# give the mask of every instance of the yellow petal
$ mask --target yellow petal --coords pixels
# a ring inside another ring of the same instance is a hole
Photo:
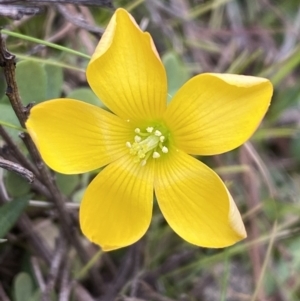
[[[67,174],[73,174],[86,172],[103,166],[115,160],[128,151],[125,145],[132,135],[127,123],[116,116],[100,108],[80,101],[69,99],[54,99],[56,100],[47,101],[37,105],[32,108],[26,126],[31,136],[38,148],[44,161],[53,169],[59,172]]]
[[[219,154],[233,149],[239,146],[249,139],[260,123],[269,106],[272,93],[272,85],[267,79],[248,76],[224,74],[203,74],[195,77],[190,80],[180,89],[171,102],[168,108],[165,116],[167,125],[172,129],[174,142],[177,147],[190,154],[205,155]]]
[[[154,186],[159,206],[164,216],[169,224],[177,234],[187,241],[198,246],[213,248],[217,248],[229,246],[246,237],[245,229],[239,212],[227,189],[221,179],[212,170],[202,163],[194,158],[178,150],[171,150],[166,159],[156,166],[156,170]]]
[[[104,251],[108,251],[127,246],[134,243],[142,237],[148,228],[151,220],[153,197],[153,165],[150,163],[143,167],[139,164],[133,162],[132,156],[127,155],[107,166],[92,182],[88,187],[83,199],[80,209],[80,225],[83,233],[93,242],[101,246]]]
[[[166,107],[167,87],[166,73],[149,33],[145,33],[140,30],[132,16],[122,9],[118,9],[112,18],[92,57],[87,69],[87,78],[90,85],[97,96],[103,101],[105,105],[117,115],[127,120],[153,119],[161,117]]]

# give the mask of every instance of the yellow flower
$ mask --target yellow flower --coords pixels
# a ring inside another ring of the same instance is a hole
[[[150,35],[141,31],[130,14],[119,8],[112,18],[87,67],[87,80],[95,93],[113,113],[108,112],[98,107],[72,99],[57,99],[45,102],[33,107],[26,125],[44,160],[52,169],[65,174],[84,173],[107,165],[95,178],[87,188],[80,209],[80,223],[83,233],[106,251],[130,245],[140,239],[149,227],[152,211],[154,190],[160,208],[166,220],[176,233],[187,241],[198,246],[216,248],[228,246],[246,237],[245,229],[239,212],[228,190],[217,174],[191,155],[215,155],[234,149],[246,141],[255,131],[268,108],[272,92],[272,85],[265,78],[226,74],[202,74],[194,77],[181,88],[167,107],[167,86],[166,73]]]

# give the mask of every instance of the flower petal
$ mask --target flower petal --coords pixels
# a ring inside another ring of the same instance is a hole
[[[175,145],[189,154],[206,155],[219,154],[233,149],[239,146],[249,139],[260,123],[268,108],[272,94],[272,85],[267,79],[255,77],[238,75],[224,74],[201,74],[188,81],[177,93],[167,109],[165,117],[166,122],[173,132]]]
[[[169,224],[177,234],[189,242],[202,247],[217,248],[229,246],[246,237],[245,229],[239,212],[227,189],[221,179],[212,170],[202,163],[194,158],[178,150],[171,150],[166,159],[156,166],[156,176],[154,186],[159,206],[164,216]]]
[[[142,237],[148,228],[151,220],[153,197],[153,164],[150,163],[143,167],[139,164],[133,162],[132,156],[127,155],[107,166],[91,183],[88,187],[83,199],[80,209],[80,225],[83,233],[93,242],[101,246],[104,251],[108,251],[127,246],[134,243]]]
[[[92,57],[87,69],[87,78],[90,85],[94,92],[104,103],[109,109],[122,118],[127,119],[139,120],[144,118],[151,119],[161,117],[166,107],[167,87],[166,73],[149,33],[142,32],[131,15],[122,9],[118,9],[112,18]]]
[[[100,108],[80,101],[69,99],[54,99],[56,100],[47,101],[37,105],[32,108],[26,124],[28,131],[38,148],[44,161],[53,169],[59,172],[67,174],[73,174],[86,172],[103,166],[115,160],[128,151],[126,148],[125,143],[130,140],[132,135],[127,122],[122,120],[116,116]]]

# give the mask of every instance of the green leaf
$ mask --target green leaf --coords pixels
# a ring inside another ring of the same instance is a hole
[[[6,82],[4,76],[3,71],[4,70],[0,69],[0,99],[2,99],[5,94],[6,86]]]
[[[47,77],[47,84],[46,99],[51,99],[60,97],[62,89],[63,81],[63,72],[61,67],[47,64],[45,64],[44,67]]]
[[[0,122],[2,121],[16,126],[20,126],[20,124],[17,117],[16,117],[15,113],[10,104],[0,103],[0,113],[1,111],[0,118]],[[17,130],[6,127],[6,129],[8,133],[14,140],[18,140],[19,138],[18,136],[20,132]]]
[[[26,301],[30,300],[31,297],[33,292],[33,283],[31,278],[27,273],[21,272],[15,277],[13,285],[14,291],[14,297],[15,301]]]
[[[79,88],[74,90],[66,96],[69,98],[71,98],[83,101],[97,106],[104,107],[105,107],[103,103],[99,100],[92,90],[88,88]]]
[[[28,301],[38,301],[42,300],[42,291],[41,293],[40,289],[37,289],[31,297],[32,298]]]
[[[38,289],[34,291],[30,299],[26,300],[27,301],[39,301],[43,300],[42,297],[42,293],[39,288]],[[51,301],[58,301],[58,297],[56,293],[54,292],[56,291],[51,291],[49,296]],[[74,299],[69,299],[72,300]]]
[[[57,173],[56,174],[56,181],[58,186],[62,193],[66,195],[67,196],[71,195],[73,191],[74,191],[80,180],[79,175],[68,175]]]
[[[291,153],[293,158],[299,163],[300,161],[300,137],[298,136],[297,136],[293,138],[290,145]]]
[[[294,85],[296,86],[288,87],[285,89],[280,90],[276,93],[275,94],[273,98],[272,103],[268,112],[268,117],[271,122],[276,122],[277,120],[284,110],[295,107],[296,112],[298,109],[298,105],[300,102],[300,89],[299,85]]]
[[[0,238],[3,238],[14,225],[17,220],[28,204],[29,200],[31,196],[28,195],[23,197],[17,198],[5,204],[0,207]]]
[[[80,204],[83,198],[84,194],[86,190],[86,187],[82,188],[76,191],[73,196],[72,199],[74,203],[78,203]]]
[[[5,173],[5,175],[4,180],[7,191],[11,197],[19,197],[28,194],[31,188],[31,187],[27,180],[19,175],[13,172],[9,172],[9,171]]]
[[[46,100],[47,82],[47,75],[45,70],[42,64],[36,62],[30,61],[22,61],[17,64],[16,71],[16,80],[18,85],[19,91],[23,104],[27,105],[32,102],[38,103]]]
[[[6,95],[2,95],[4,96],[0,97],[0,104],[10,104],[8,97]]]
[[[184,83],[186,82],[189,77],[189,74],[186,67],[184,65],[180,60],[176,54],[172,52],[167,52],[162,58],[163,63],[166,69],[168,82],[168,99],[170,100]]]

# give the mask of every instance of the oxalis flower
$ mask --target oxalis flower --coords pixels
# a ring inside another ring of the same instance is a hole
[[[191,155],[215,155],[234,149],[246,141],[255,131],[267,110],[272,93],[272,86],[268,80],[256,77],[226,74],[201,74],[190,79],[176,94],[167,107],[167,84],[166,73],[150,35],[141,31],[132,16],[122,9],[118,9],[113,16],[88,65],[86,73],[88,82],[95,93],[111,111],[111,113],[98,107],[72,99],[56,99],[44,102],[33,107],[26,125],[45,162],[54,170],[67,174],[83,173],[106,166],[93,180],[85,192],[80,209],[80,224],[83,234],[107,251],[130,245],[140,239],[149,227],[152,211],[154,190],[159,206],[166,220],[176,233],[190,243],[200,246],[214,248],[229,246],[246,237],[245,229],[239,212],[228,190],[217,174]]]

